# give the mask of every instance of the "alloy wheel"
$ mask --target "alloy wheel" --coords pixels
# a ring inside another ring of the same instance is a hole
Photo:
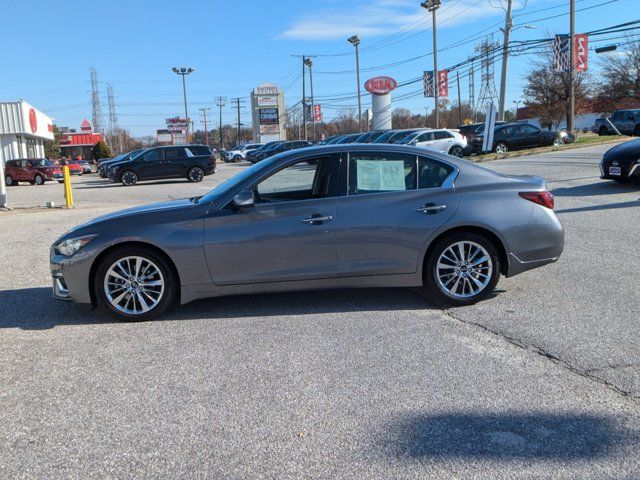
[[[118,260],[111,265],[105,274],[103,285],[106,298],[113,308],[128,315],[140,315],[148,312],[156,307],[162,299],[165,292],[165,281],[161,270],[156,264],[147,258],[139,256],[127,256]]]
[[[203,170],[201,168],[197,167],[193,167],[189,172],[189,180],[193,182],[199,182],[203,180],[204,174]]]
[[[37,175],[34,177],[34,181],[36,185],[42,185],[44,184],[44,180],[42,176],[41,175]]]
[[[122,182],[125,186],[131,186],[137,183],[137,176],[134,172],[130,171],[127,171],[122,174],[121,180]]]
[[[493,264],[490,253],[478,243],[470,241],[458,241],[446,247],[438,259],[436,266],[436,275],[438,283],[441,289],[454,298],[463,299],[473,297],[484,291],[491,281],[493,273]]]
[[[461,158],[463,157],[463,150],[461,147],[457,146],[455,147],[453,147],[450,152],[451,155],[456,157]]]
[[[5,178],[5,182],[6,186],[10,186],[14,185],[14,181],[12,177],[10,176],[6,176]]]
[[[507,153],[508,149],[506,144],[502,143],[499,143],[496,147],[496,153],[503,154]]]

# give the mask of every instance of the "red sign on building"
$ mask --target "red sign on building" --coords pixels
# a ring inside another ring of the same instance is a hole
[[[380,76],[368,80],[365,84],[365,89],[369,92],[373,94],[382,95],[389,93],[397,87],[397,81],[393,78],[384,76]]]
[[[588,34],[574,34],[574,61],[575,71],[582,72],[587,71],[588,67]]]
[[[439,70],[438,73],[438,78],[437,82],[438,94],[439,97],[448,97],[448,70]]]
[[[32,133],[36,133],[37,129],[38,129],[37,124],[37,118],[35,110],[32,107],[29,111],[29,120],[30,126]]]

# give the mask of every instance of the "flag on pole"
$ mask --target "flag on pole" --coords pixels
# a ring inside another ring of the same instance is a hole
[[[424,97],[435,97],[435,80],[433,71],[423,71],[423,83]]]
[[[553,47],[553,67],[556,72],[566,72],[570,71],[570,60],[569,39],[569,35],[563,34],[559,35],[556,35]]]

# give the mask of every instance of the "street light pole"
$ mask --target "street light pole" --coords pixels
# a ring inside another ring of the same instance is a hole
[[[437,34],[436,27],[437,23],[436,16],[436,11],[440,6],[442,0],[428,0],[421,3],[421,6],[432,13],[433,48],[433,64],[435,82],[434,97],[435,129],[439,128],[439,110],[438,106],[439,94],[438,89],[439,85],[438,76],[437,51]]]
[[[186,82],[185,77],[193,72],[195,68],[189,67],[173,67],[172,70],[175,73],[182,76],[183,91],[184,107],[185,111],[186,129],[186,142],[189,143],[189,121],[187,101],[186,86]]]
[[[348,42],[352,44],[355,48],[356,74],[357,83],[358,105],[358,119],[359,131],[362,132],[363,131],[362,122],[362,117],[361,94],[360,77],[359,54],[359,47],[360,41],[359,36],[355,35],[348,38]]]
[[[506,85],[508,60],[510,36],[510,32],[512,28],[512,0],[507,0],[507,4],[505,25],[503,30],[504,36],[503,44],[502,61],[501,82],[500,87],[499,110],[498,119],[504,121],[505,109]]]
[[[311,101],[311,105],[312,135],[314,142],[316,139],[316,125],[314,103],[314,93],[313,80],[312,69],[313,63],[311,58],[305,58],[305,65],[307,65],[309,69],[310,89]]]
[[[569,79],[569,113],[567,121],[567,129],[569,134],[573,134],[574,128],[575,102],[574,68],[574,45],[575,23],[575,0],[570,0],[570,18],[569,53],[570,64]]]

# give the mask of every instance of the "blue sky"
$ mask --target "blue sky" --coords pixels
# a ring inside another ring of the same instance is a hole
[[[301,98],[300,61],[293,54],[318,54],[314,61],[314,85],[317,102],[324,105],[325,118],[330,118],[342,107],[355,105],[355,99],[336,100],[332,98],[356,93],[353,50],[345,38],[356,33],[361,39],[362,82],[375,75],[388,75],[402,81],[418,77],[433,64],[431,55],[383,68],[374,68],[430,53],[432,49],[431,21],[417,0],[276,0],[269,2],[254,0],[221,1],[217,0],[149,1],[143,0],[92,2],[69,1],[61,2],[40,1],[18,2],[0,0],[3,22],[0,34],[3,62],[0,78],[0,101],[24,99],[55,118],[57,124],[77,128],[84,117],[91,118],[89,67],[97,68],[102,97],[102,110],[107,121],[105,82],[113,84],[120,125],[136,135],[152,134],[163,126],[164,118],[183,113],[180,79],[170,71],[172,66],[192,66],[197,69],[188,79],[189,108],[192,118],[199,107],[214,107],[214,97],[247,97],[252,87],[264,81],[276,82],[285,89],[286,105],[292,105]],[[439,50],[471,36],[494,32],[496,41],[501,37],[498,29],[505,16],[498,0],[443,0],[439,15],[438,38]],[[540,38],[568,30],[568,0],[516,0],[513,40]],[[576,33],[640,18],[637,0],[577,0]],[[510,59],[507,106],[519,99],[532,56],[519,56]],[[439,52],[439,66],[448,67],[473,55],[473,42]],[[394,102],[394,107],[405,107],[417,113],[434,104],[432,100],[417,96]],[[417,83],[397,90],[393,95],[398,98],[421,88]],[[225,122],[235,123],[235,114],[228,102],[222,114]],[[468,97],[467,78],[461,81],[463,101]],[[590,66],[597,69],[596,55],[592,50]],[[242,122],[250,123],[249,112],[244,109]],[[363,98],[365,108],[371,102],[366,94]],[[481,81],[476,77],[476,96]]]

